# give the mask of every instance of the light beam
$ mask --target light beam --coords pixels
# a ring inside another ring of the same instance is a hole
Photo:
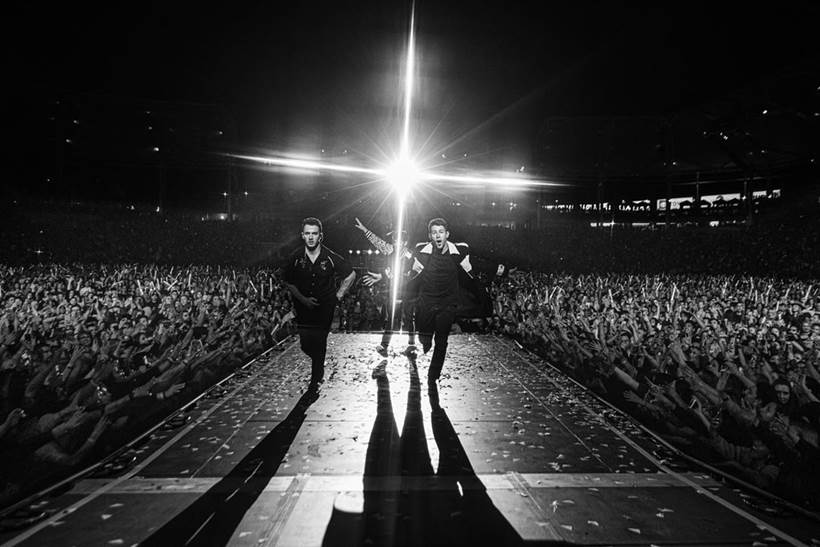
[[[422,170],[409,158],[397,160],[389,166],[372,168],[343,164],[339,164],[318,160],[311,160],[278,156],[268,156],[237,154],[225,154],[230,157],[267,165],[299,169],[367,174],[383,179],[393,184],[395,178],[406,180],[414,180],[414,184],[439,181],[449,182],[511,186],[516,187],[549,187],[564,186],[564,184],[524,176],[508,177],[493,176],[481,171],[477,171],[458,175],[439,172]]]
[[[411,6],[410,25],[405,66],[404,103],[404,112],[403,129],[401,139],[400,160],[405,160],[409,159],[410,155],[409,147],[410,143],[410,120],[412,108],[412,104],[415,64],[415,41],[414,18],[414,9],[415,7],[414,2]]]
[[[397,193],[406,196],[418,182],[422,179],[423,175],[420,169],[410,160],[406,158],[397,160],[385,170],[385,177],[390,184]]]
[[[386,174],[384,169],[377,169],[330,163],[321,161],[293,158],[273,156],[263,156],[232,154],[228,154],[228,156],[239,159],[270,165],[302,169],[357,173],[368,174],[382,177]]]
[[[407,200],[414,185],[436,182],[449,182],[465,184],[496,185],[513,188],[563,186],[563,184],[523,176],[507,177],[481,171],[452,173],[421,170],[416,164],[411,149],[411,134],[410,129],[415,81],[414,77],[416,68],[415,49],[415,1],[411,7],[404,72],[402,111],[403,116],[398,156],[393,163],[372,168],[333,163],[326,161],[284,156],[240,155],[226,154],[231,157],[271,166],[342,173],[354,173],[370,175],[387,181],[393,187],[396,203],[396,222],[394,228],[394,251],[392,271],[393,281],[391,292],[391,329],[395,314],[399,285],[402,281],[401,263],[405,253],[404,229]]]
[[[432,172],[425,172],[421,174],[421,180],[426,181],[436,181],[483,184],[488,185],[498,185],[516,187],[544,187],[563,186],[563,184],[535,179],[519,177],[497,177],[479,173],[475,174],[454,175]]]
[[[396,171],[394,183],[397,191],[397,220],[394,231],[393,281],[391,289],[391,300],[390,329],[396,323],[395,316],[399,285],[402,281],[403,273],[400,269],[404,252],[403,229],[407,195],[413,184],[417,182],[418,172],[410,156],[410,121],[412,109],[412,96],[414,80],[415,52],[415,31],[414,27],[415,7],[414,1],[411,5],[408,40],[406,54],[404,92],[404,115],[399,158],[393,166]]]

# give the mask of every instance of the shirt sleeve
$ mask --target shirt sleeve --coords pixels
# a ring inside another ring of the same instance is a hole
[[[282,269],[282,277],[285,282],[290,284],[294,284],[294,271],[295,257],[292,253],[288,258]]]
[[[385,241],[370,230],[368,228],[365,233],[365,236],[372,245],[384,255],[388,255],[392,254],[393,250],[393,245]]]
[[[461,256],[459,263],[462,268],[466,273],[470,274],[473,268],[470,259],[469,248],[466,243],[458,243],[457,247]]]

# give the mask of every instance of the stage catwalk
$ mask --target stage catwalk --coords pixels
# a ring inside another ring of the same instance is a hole
[[[318,393],[306,392],[311,367],[294,342],[268,353],[111,463],[34,502],[29,507],[50,511],[52,516],[28,528],[0,536],[5,545],[426,545],[430,544],[735,545],[813,544],[820,535],[819,524],[740,490],[686,464],[633,423],[546,365],[539,363],[506,339],[463,334],[451,336],[443,377],[437,389],[427,389],[426,372],[429,357],[419,356],[414,364],[402,355],[390,355],[385,366],[373,349],[380,338],[375,334],[334,334],[330,337],[326,381]]]

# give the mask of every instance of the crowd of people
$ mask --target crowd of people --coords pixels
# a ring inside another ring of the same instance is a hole
[[[699,455],[760,486],[802,502],[819,503],[820,473],[811,464],[817,458],[820,423],[820,253],[820,222],[805,222],[818,212],[816,204],[760,226],[650,230],[563,227],[544,231],[470,228],[468,240],[474,260],[518,266],[513,273],[492,282],[493,313],[481,328],[517,339],[692,454]],[[271,345],[276,338],[292,331],[292,299],[282,278],[272,267],[298,244],[298,223],[224,223],[140,213],[67,213],[58,211],[36,216],[21,213],[7,218],[0,244],[0,460],[7,471],[0,480],[0,507],[85,461],[120,444]],[[341,331],[381,331],[387,317],[385,288],[356,282],[340,303],[336,324]],[[332,245],[338,252],[367,245],[349,219],[333,218]],[[468,228],[456,225],[452,229],[454,242]]]
[[[660,227],[654,230],[640,227],[592,228],[588,222],[547,222],[543,228],[531,230],[469,225],[451,219],[454,243],[467,238],[473,255],[539,271],[653,273],[739,273],[808,279],[820,277],[820,262],[814,258],[820,253],[820,223],[816,222],[819,206],[809,201],[759,217],[750,225],[710,227]],[[250,266],[281,260],[299,244],[299,217],[231,222],[202,220],[199,216],[76,206],[67,208],[54,206],[44,211],[33,211],[22,207],[6,209],[0,220],[0,263],[13,264],[86,261],[109,262],[113,256],[117,261],[176,264],[228,264]],[[329,236],[326,245],[340,254],[371,247],[353,227],[355,214],[336,214],[324,219]],[[378,233],[386,233],[389,229],[385,223],[371,226]],[[427,239],[423,231],[410,235],[413,242]]]
[[[132,264],[83,264],[0,266],[0,459],[4,471],[0,483],[0,506],[51,480],[94,455],[99,456],[120,445],[267,348],[290,330],[290,300],[279,277],[272,270],[197,266],[182,267]]]
[[[0,262],[8,264],[93,262],[107,263],[113,260],[124,262],[176,264],[228,264],[250,266],[282,258],[290,249],[287,245],[295,243],[297,232],[284,220],[233,223],[183,212],[166,213],[123,206],[94,206],[90,204],[62,205],[43,205],[37,208],[20,206],[4,208],[0,224],[4,236],[0,239]]]
[[[794,500],[818,506],[820,499],[818,432],[820,428],[820,285],[807,281],[728,275],[663,275],[595,274],[579,275],[517,272],[493,284],[494,311],[486,330],[513,337],[597,393],[626,410],[685,451],[716,464],[751,483]]]
[[[516,264],[540,271],[559,271],[582,274],[587,272],[646,273],[670,273],[693,274],[707,272],[731,275],[739,272],[763,276],[796,277],[804,279],[820,277],[820,262],[816,258],[820,252],[820,223],[816,221],[820,207],[813,205],[802,210],[793,211],[791,216],[757,224],[713,227],[673,227],[652,229],[629,227],[592,228],[588,225],[572,223],[550,226],[542,230],[515,230],[488,227],[470,231],[470,245],[479,256],[492,256],[505,263]]]

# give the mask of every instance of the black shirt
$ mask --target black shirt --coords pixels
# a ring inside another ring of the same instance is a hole
[[[307,298],[314,297],[322,303],[335,300],[335,295],[337,288],[335,277],[346,278],[353,270],[349,263],[336,253],[321,245],[319,255],[313,263],[309,258],[304,247],[300,248],[291,255],[284,269],[284,280],[293,285]]]
[[[419,293],[425,300],[436,300],[443,304],[457,304],[459,284],[458,279],[458,266],[449,252],[442,253],[434,248],[429,258],[422,274]]]

